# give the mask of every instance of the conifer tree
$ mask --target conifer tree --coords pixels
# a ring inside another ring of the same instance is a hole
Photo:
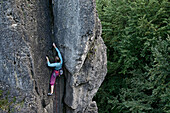
[[[102,36],[108,49],[108,73],[105,80],[95,98],[97,102],[99,109],[99,113],[117,113],[121,112],[134,113],[140,112],[155,113],[170,113],[170,81],[170,63],[169,65],[170,58],[169,53],[170,55],[170,24],[169,26],[170,20],[169,16],[170,12],[170,4],[168,0],[96,0],[97,7],[98,13],[102,23]]]

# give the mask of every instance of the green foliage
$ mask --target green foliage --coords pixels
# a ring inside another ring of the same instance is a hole
[[[15,108],[15,106],[20,104],[21,103],[16,103],[16,97],[14,96],[13,100],[11,100],[8,98],[10,94],[10,92],[9,91],[5,92],[5,93],[1,90],[0,91],[0,109],[4,111],[4,112],[8,112],[9,113],[14,112]],[[11,106],[14,105],[15,102],[16,105],[13,107]],[[22,100],[22,102],[21,105],[23,102]],[[4,93],[4,95],[2,94]],[[6,96],[4,96],[5,94]]]
[[[170,93],[169,95],[170,89],[169,76],[170,68],[169,64],[170,58],[169,54],[170,50],[170,40],[169,33],[170,25],[169,10],[170,3],[166,0],[98,0],[96,1],[98,13],[102,23],[103,32],[102,36],[108,49],[107,51],[108,55],[108,73],[105,80],[95,98],[98,104],[99,110],[100,113],[109,112],[115,113],[122,112],[140,112],[148,112],[153,113],[170,112]]]
[[[8,110],[9,110],[9,108],[12,103],[13,102],[9,102],[8,99],[8,94],[4,99],[3,96],[3,92],[4,91],[0,90],[0,109],[5,110],[3,111]],[[8,91],[8,93],[9,93],[9,92]]]

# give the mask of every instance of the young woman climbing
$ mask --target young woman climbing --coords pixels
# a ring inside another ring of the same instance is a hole
[[[55,57],[55,63],[50,63],[49,58],[46,56],[48,66],[51,67],[55,67],[55,68],[51,76],[50,82],[51,88],[51,92],[47,94],[49,95],[47,96],[49,96],[53,95],[54,85],[57,75],[58,77],[60,73],[60,69],[62,69],[63,60],[60,52],[56,46],[54,42],[53,45],[56,50],[58,54],[59,55]]]

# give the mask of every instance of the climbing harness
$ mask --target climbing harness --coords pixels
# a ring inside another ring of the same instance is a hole
[[[63,69],[60,69],[59,72],[59,76],[62,75],[63,75]]]

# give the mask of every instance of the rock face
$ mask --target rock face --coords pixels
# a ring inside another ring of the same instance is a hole
[[[32,0],[6,0],[0,2],[0,79],[0,90],[2,94],[0,98],[8,97],[8,104],[0,108],[0,112],[8,112],[10,111],[18,113],[35,113],[60,113],[64,112],[69,113],[86,113],[88,112],[97,113],[97,104],[92,100],[105,77],[107,71],[106,67],[107,67],[106,47],[101,37],[101,24],[96,13],[95,0],[46,0],[42,1]],[[49,98],[47,94],[49,87],[50,74],[52,73],[52,69],[48,68],[46,65],[45,55],[49,55],[52,62],[54,56],[52,46],[52,42],[55,42],[61,52],[64,59],[64,76],[57,78],[55,90],[55,95]]]
[[[5,111],[7,112],[12,111],[24,113],[23,112],[29,113],[28,112],[32,113],[37,112],[41,113],[45,112],[45,108],[47,104],[53,108],[53,99],[49,99],[46,95],[48,91],[49,77],[51,73],[49,69],[47,68],[45,58],[45,54],[50,54],[49,52],[51,48],[52,39],[51,38],[52,33],[51,32],[51,18],[49,2],[45,1],[29,0],[4,0],[0,2],[0,47],[1,45],[0,52],[0,74],[1,90],[3,90],[3,97],[7,96],[10,104],[7,107]],[[9,94],[7,95],[6,91],[9,91]]]
[[[53,12],[57,11],[57,13],[54,13],[54,28],[55,38],[64,57],[66,71],[66,92],[65,96],[64,101],[67,107],[67,113],[78,112],[82,112],[86,113],[89,111],[97,112],[97,108],[96,104],[92,100],[103,80],[106,74],[106,48],[102,40],[101,35],[101,25],[99,20],[96,14],[95,1],[91,0],[55,0],[54,5]]]

